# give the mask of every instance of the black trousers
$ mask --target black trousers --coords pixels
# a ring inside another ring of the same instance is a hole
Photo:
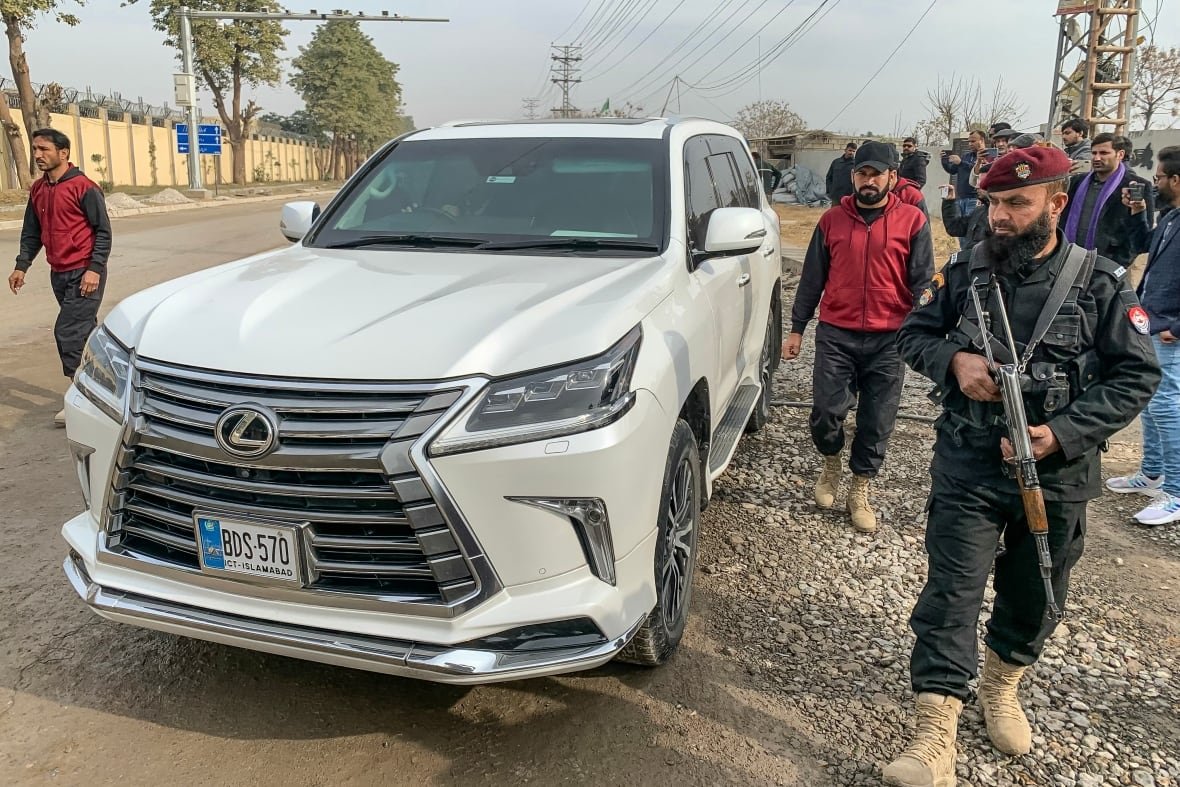
[[[850,452],[849,466],[853,473],[874,478],[882,466],[889,440],[895,425],[904,377],[904,365],[896,349],[896,332],[863,332],[847,330],[821,322],[816,327],[816,344],[810,429],[813,441],[818,451],[826,457],[840,453],[845,445],[844,421],[850,409],[859,402],[856,413],[856,432]]]
[[[1028,665],[1034,663],[1057,624],[1046,616],[1046,600],[1033,536],[1029,533],[1020,496],[954,478],[934,471],[925,539],[929,565],[927,582],[912,613],[910,625],[917,638],[911,659],[911,677],[913,692],[930,692],[968,699],[968,682],[976,676],[978,662],[977,625],[988,576],[994,560],[994,604],[985,639],[988,647],[1009,664]],[[1051,581],[1058,606],[1064,609],[1071,571],[1084,550],[1086,502],[1046,501],[1052,562]],[[1006,550],[997,558],[997,540],[1002,529]]]
[[[87,269],[81,268],[69,271],[50,273],[51,286],[60,308],[54,331],[55,340],[65,376],[72,379],[80,363],[83,350],[90,333],[97,327],[97,315],[105,288],[106,274],[101,275],[98,290],[84,298],[80,293],[81,281]]]

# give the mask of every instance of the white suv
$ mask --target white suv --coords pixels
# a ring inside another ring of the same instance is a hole
[[[458,124],[406,134],[377,152],[323,210],[308,202],[285,206],[281,229],[295,245],[210,269],[145,290],[121,302],[92,336],[66,406],[68,436],[88,510],[64,524],[66,575],[93,610],[112,620],[273,653],[446,682],[471,684],[592,668],[615,657],[652,666],[668,659],[682,638],[691,593],[700,513],[744,432],[765,424],[780,335],[778,219],[766,204],[742,136],[726,126],[697,118]]]

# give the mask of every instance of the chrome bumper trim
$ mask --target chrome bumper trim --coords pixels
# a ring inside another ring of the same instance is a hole
[[[212,611],[107,588],[92,582],[79,555],[70,553],[62,566],[75,592],[98,614],[118,621],[220,643],[348,667],[446,683],[479,683],[500,681],[593,668],[608,661],[625,646],[644,621],[640,619],[626,633],[606,643],[591,646],[530,652],[488,651],[446,647],[297,626]]]

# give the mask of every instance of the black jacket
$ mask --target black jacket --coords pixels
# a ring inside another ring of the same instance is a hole
[[[941,211],[944,227],[947,234],[952,237],[967,238],[967,243],[964,248],[969,248],[985,239],[990,232],[990,224],[988,216],[989,208],[986,203],[980,204],[967,217],[961,214],[958,207],[957,200],[944,198],[941,202]]]
[[[1144,231],[1150,231],[1150,217],[1154,216],[1154,196],[1152,192],[1152,184],[1137,175],[1128,167],[1118,188],[1107,201],[1097,219],[1098,225],[1095,237],[1095,248],[1100,256],[1106,257],[1128,268],[1140,251],[1138,239]],[[1122,204],[1121,190],[1133,182],[1143,183],[1147,210],[1136,216],[1132,216],[1129,208]],[[1069,187],[1070,204],[1061,220],[1061,227],[1065,226],[1069,211],[1081,182],[1087,176],[1079,174],[1071,179]],[[1085,237],[1075,238],[1077,245],[1085,245]],[[1090,188],[1102,188],[1095,179]]]
[[[1037,463],[1044,495],[1049,500],[1082,501],[1101,495],[1099,449],[1102,443],[1133,420],[1150,399],[1162,377],[1152,342],[1127,316],[1140,302],[1117,264],[1099,257],[1087,286],[1081,291],[1073,308],[1062,307],[1031,357],[1029,385],[1023,397],[1030,426],[1048,424],[1062,448]],[[933,381],[943,396],[944,415],[939,418],[932,471],[1018,495],[1017,482],[1004,476],[999,440],[1005,435],[1002,404],[972,401],[962,393],[952,369],[952,358],[960,351],[982,354],[958,327],[962,316],[975,320],[969,289],[973,279],[987,277],[986,260],[972,258],[982,247],[957,253],[928,286],[898,332],[898,350],[908,366]],[[1070,246],[1059,230],[1057,250],[1023,277],[1010,276],[1000,279],[1019,353],[1024,351],[1048,294],[1064,263]],[[1050,408],[1048,385],[1037,372],[1052,364],[1068,376],[1068,396]],[[984,306],[993,316],[998,310]]]
[[[924,187],[927,181],[927,168],[930,156],[924,151],[916,151],[912,153],[902,155],[899,171],[899,176],[918,183],[919,187]]]
[[[854,158],[842,156],[832,161],[826,176],[826,187],[829,198],[833,206],[837,206],[843,197],[852,195],[855,191],[852,181],[852,175],[854,168]]]
[[[1162,241],[1164,232],[1170,221],[1180,224],[1180,208],[1173,208],[1162,213],[1156,229],[1146,236],[1146,242],[1139,249],[1149,254],[1145,272],[1136,292],[1149,316],[1151,333],[1156,334],[1168,329],[1175,337],[1180,337],[1180,226],[1174,227],[1166,242]]]

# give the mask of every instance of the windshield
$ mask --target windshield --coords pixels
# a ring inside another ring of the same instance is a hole
[[[391,245],[437,246],[449,250],[486,243],[520,250],[534,246],[540,252],[561,248],[567,253],[601,253],[637,256],[663,247],[667,193],[662,140],[583,138],[472,138],[468,139],[405,141],[391,148],[332,210],[307,244],[318,247],[381,246],[387,236]],[[560,244],[559,239],[582,239],[587,242]]]

